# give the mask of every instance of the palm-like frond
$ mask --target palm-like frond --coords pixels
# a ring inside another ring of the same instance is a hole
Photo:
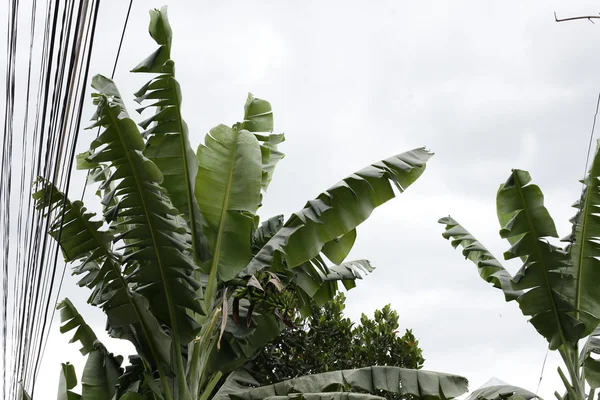
[[[61,363],[61,370],[59,378],[58,393],[57,400],[78,400],[82,399],[82,396],[76,393],[71,390],[77,385],[77,379],[75,369],[73,365],[69,363]]]
[[[27,392],[23,386],[22,383],[19,383],[18,390],[18,400],[31,400],[31,397]]]
[[[111,334],[116,337],[125,338],[131,341],[140,355],[151,365],[170,364],[171,339],[165,332],[149,309],[147,299],[131,290],[121,270],[121,255],[112,250],[113,233],[101,230],[102,222],[93,220],[94,213],[88,212],[81,201],[72,202],[52,184],[42,179],[38,179],[39,190],[34,194],[37,209],[57,210],[57,214],[50,226],[49,234],[58,241],[67,262],[79,262],[73,266],[73,273],[84,277],[78,283],[93,289],[89,301],[93,305],[101,307],[107,316]]]
[[[468,383],[467,379],[459,376],[422,370],[413,370],[396,367],[380,366],[330,372],[305,376],[285,381],[272,385],[243,390],[244,384],[251,384],[252,380],[245,375],[237,375],[223,385],[224,386],[217,394],[213,400],[226,400],[228,395],[230,399],[241,400],[254,400],[270,398],[286,398],[290,395],[294,394],[312,399],[345,398],[352,391],[358,390],[369,393],[384,391],[405,396],[413,396],[417,398],[438,399],[451,399],[464,394],[467,390]],[[381,399],[381,396],[369,395],[360,399]]]
[[[90,327],[85,322],[77,310],[69,300],[65,299],[56,306],[60,313],[62,325],[60,326],[61,333],[76,330],[70,342],[78,341],[83,345],[81,353],[88,356],[82,376],[82,395],[84,399],[95,400],[111,400],[115,393],[117,381],[121,373],[120,366],[122,362],[122,357],[116,357],[109,353],[103,344],[97,340],[96,336]],[[72,383],[75,371],[71,372],[67,370],[65,376],[67,389],[73,389]]]
[[[135,286],[135,291],[147,298],[151,309],[160,322],[168,326],[172,333],[177,364],[179,393],[185,393],[186,387],[181,345],[190,342],[199,328],[194,320],[187,314],[186,309],[198,313],[204,313],[195,292],[201,287],[192,275],[197,268],[191,256],[191,238],[187,227],[161,185],[163,175],[156,165],[142,154],[145,144],[135,124],[128,116],[117,88],[110,79],[99,75],[93,78],[93,86],[99,93],[95,95],[95,102],[98,107],[93,127],[104,127],[103,133],[91,144],[91,151],[87,159],[88,163],[102,165],[109,171],[102,180],[102,188],[107,188],[113,181],[115,185],[107,197],[115,199],[116,204],[108,208],[107,213],[117,216],[119,221],[111,226],[121,233],[116,239],[126,239],[123,260],[128,282]]]
[[[149,139],[144,154],[157,165],[163,175],[162,186],[166,189],[173,204],[184,217],[191,230],[193,253],[200,262],[206,261],[210,258],[206,237],[203,231],[204,220],[194,195],[196,181],[197,163],[196,156],[190,145],[188,127],[182,116],[181,109],[182,97],[180,85],[175,78],[174,62],[170,59],[172,35],[165,8],[149,12],[151,19],[149,30],[151,35],[159,46],[158,50],[136,67],[132,72],[146,72],[159,74],[143,86],[135,95],[138,103],[149,101],[148,105],[137,110],[141,112],[148,108],[156,108],[156,113],[139,124],[146,131],[142,134]]]
[[[415,181],[424,172],[426,163],[433,154],[421,148],[394,156],[371,165],[346,178],[318,196],[315,200],[309,201],[304,208],[290,217],[284,225],[263,247],[252,259],[240,274],[244,276],[251,275],[260,270],[267,269],[277,272],[288,273],[294,268],[302,266],[292,273],[304,275],[297,283],[306,293],[314,291],[315,285],[322,286],[320,269],[327,276],[328,271],[326,266],[318,256],[325,248],[351,232],[370,215],[375,208],[394,197],[392,183],[402,192]]]
[[[519,387],[507,384],[497,384],[480,388],[470,393],[466,400],[501,400],[506,399],[521,400],[542,399],[534,393]]]
[[[574,317],[575,308],[568,294],[573,292],[573,280],[567,253],[548,242],[547,237],[558,237],[553,221],[544,205],[542,192],[539,187],[530,183],[532,177],[525,171],[514,169],[507,182],[500,187],[497,196],[497,206],[498,218],[502,227],[499,234],[513,246],[504,254],[506,259],[518,257],[525,263],[513,279],[515,289],[528,290],[519,299],[520,308],[524,314],[532,317],[530,321],[537,331],[548,340],[551,349],[556,349],[567,343],[575,344],[582,336],[584,325]]]
[[[256,230],[253,235],[252,240],[252,249],[254,255],[283,227],[284,221],[284,215],[276,215],[262,222],[260,226]]]
[[[580,200],[573,205],[577,209],[577,213],[571,220],[573,224],[573,233],[562,241],[573,242],[568,248],[571,258],[572,273],[575,279],[575,284],[573,304],[576,309],[575,317],[583,322],[586,328],[583,334],[585,336],[594,331],[600,321],[600,292],[597,287],[600,280],[600,244],[600,217],[598,213],[600,205],[600,148],[597,146],[596,153],[587,176],[583,182],[585,187]]]
[[[514,289],[511,282],[512,276],[492,254],[474,237],[467,230],[451,217],[444,217],[437,222],[446,225],[445,232],[442,234],[444,238],[451,240],[451,244],[455,249],[460,245],[463,249],[462,254],[476,265],[481,278],[488,282],[493,284],[493,286],[502,290],[505,296],[506,301],[510,301],[516,299],[523,294],[523,291]]]
[[[196,196],[199,205],[207,221],[206,233],[209,241],[209,247],[213,257],[205,272],[210,273],[206,294],[207,309],[211,309],[215,299],[217,281],[225,282],[235,277],[247,264],[252,256],[250,239],[255,228],[255,214],[260,204],[260,198],[262,170],[260,145],[254,134],[244,130],[220,125],[212,129],[198,149],[199,166],[197,175]]]
[[[261,187],[263,191],[266,191],[273,177],[274,170],[278,162],[284,158],[284,154],[278,150],[278,144],[282,143],[285,139],[284,134],[272,134],[274,125],[272,108],[269,102],[263,99],[257,98],[250,92],[244,107],[244,119],[242,123],[239,123],[233,126],[254,133],[260,144],[262,159],[262,174]]]
[[[597,355],[600,354],[600,327],[597,327],[593,333],[588,338],[580,353],[579,362],[583,369],[583,375],[591,388],[595,389],[600,387],[600,360],[597,359]]]
[[[245,391],[260,385],[258,381],[251,376],[248,372],[243,369],[237,369],[227,376],[227,377],[223,384],[211,400],[229,400],[231,395],[236,393]]]

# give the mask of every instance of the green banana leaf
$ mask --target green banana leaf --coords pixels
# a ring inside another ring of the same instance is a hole
[[[161,73],[164,65],[170,58],[172,39],[172,30],[168,21],[167,12],[167,7],[163,6],[160,10],[156,9],[150,11],[150,17],[149,32],[152,38],[159,44],[159,48],[138,65],[132,72],[142,72]]]
[[[497,206],[498,218],[501,225],[500,235],[508,240],[512,246],[504,255],[506,259],[519,257],[523,262],[523,266],[513,279],[515,290],[529,290],[519,297],[519,305],[524,315],[531,316],[530,321],[539,333],[546,338],[551,349],[557,349],[564,344],[574,346],[583,335],[585,328],[584,324],[573,316],[576,310],[572,301],[574,289],[574,282],[568,254],[562,249],[550,243],[547,237],[558,237],[554,223],[543,203],[543,195],[539,187],[530,183],[532,179],[527,171],[513,170],[507,182],[500,187],[497,196]]]
[[[332,262],[337,265],[341,264],[347,256],[352,248],[355,242],[357,235],[356,229],[353,229],[345,234],[325,244],[322,249],[322,253]]]
[[[149,30],[151,35],[160,47],[155,53],[131,71],[140,72],[160,73],[135,93],[135,101],[139,103],[150,101],[151,103],[139,109],[139,113],[148,108],[156,108],[156,113],[139,124],[145,131],[142,135],[148,138],[147,146],[143,154],[153,161],[163,174],[162,186],[166,189],[173,204],[184,217],[191,230],[194,255],[202,263],[210,258],[206,236],[203,231],[204,219],[194,196],[196,181],[197,163],[196,156],[190,145],[188,127],[181,114],[181,106],[182,98],[180,85],[175,78],[174,62],[170,59],[172,34],[165,7],[150,11],[150,23]]]
[[[95,94],[95,103],[98,107],[95,117],[96,123],[91,127],[104,127],[103,131],[91,145],[91,151],[85,160],[91,165],[102,165],[112,169],[100,187],[106,189],[114,180],[115,186],[109,196],[117,201],[104,212],[116,216],[116,222],[110,226],[120,234],[114,239],[130,241],[124,246],[123,261],[129,284],[135,286],[135,291],[147,299],[151,310],[160,322],[170,328],[176,364],[179,392],[183,397],[187,391],[184,363],[180,349],[194,338],[199,329],[197,322],[188,314],[188,310],[200,314],[204,312],[196,292],[201,286],[192,276],[197,269],[191,254],[191,238],[188,228],[162,187],[163,175],[156,165],[141,153],[145,147],[144,141],[135,124],[127,115],[120,95],[113,81],[98,74],[92,81],[92,85],[99,93]]]
[[[197,152],[199,164],[197,176],[196,198],[208,224],[206,232],[213,257],[205,272],[210,274],[205,296],[206,308],[211,309],[215,299],[217,281],[227,281],[233,279],[248,263],[252,257],[251,240],[255,227],[255,214],[260,204],[260,199],[262,168],[260,145],[254,134],[247,131],[220,125],[211,130],[205,139],[205,144],[200,145]]]
[[[21,382],[19,382],[18,389],[18,400],[31,400],[31,397],[27,392],[23,386]]]
[[[600,352],[600,326],[588,337],[584,346],[580,354],[579,362],[583,369],[583,375],[592,389],[596,389],[600,387],[600,360],[597,359]],[[596,354],[596,358],[592,356]]]
[[[56,308],[60,313],[60,317],[62,325],[60,327],[60,332],[65,333],[75,329],[73,336],[69,343],[79,341],[83,347],[80,350],[82,355],[86,355],[93,351],[100,344],[94,332],[87,324],[69,299],[66,298],[57,304]]]
[[[452,217],[448,216],[440,219],[438,222],[447,226],[442,235],[446,239],[451,240],[451,244],[455,249],[460,245],[463,249],[462,254],[476,265],[481,278],[487,282],[492,283],[494,287],[502,290],[504,294],[506,301],[511,301],[516,299],[523,294],[523,290],[515,290],[511,282],[512,276],[492,254],[475,238],[462,226],[456,221]]]
[[[77,384],[77,379],[75,370],[73,365],[69,363],[61,363],[61,373],[60,371],[58,390],[57,400],[78,400],[82,399],[82,396],[76,393],[71,391]]]
[[[116,393],[114,398],[120,400],[149,400],[164,399],[163,392],[160,388],[160,382],[152,376],[149,375],[145,370],[142,359],[136,355],[128,357],[130,365],[126,366],[124,371],[119,377],[116,386]],[[172,376],[167,383],[173,386],[174,382]]]
[[[122,362],[122,357],[116,357],[109,353],[103,344],[99,342],[96,336],[90,327],[85,322],[77,310],[67,298],[57,304],[57,310],[59,310],[62,324],[60,328],[61,333],[76,330],[70,342],[79,341],[83,346],[80,353],[88,356],[82,376],[82,397],[87,400],[111,400],[115,394],[117,381],[121,373],[120,366]],[[72,389],[68,385],[67,380],[67,389]]]
[[[584,190],[581,199],[573,205],[577,210],[576,216],[572,218],[573,226],[573,233],[563,240],[571,243],[567,248],[571,258],[572,272],[575,279],[574,300],[573,304],[576,309],[575,317],[586,325],[582,336],[584,337],[592,333],[600,321],[600,292],[597,287],[600,280],[600,247],[599,243],[600,237],[600,217],[597,210],[600,205],[600,149],[597,145],[596,152],[589,171],[584,181]]]
[[[402,192],[424,172],[426,162],[433,154],[421,148],[394,156],[371,165],[346,178],[306,204],[305,208],[291,216],[284,225],[254,257],[244,270],[242,275],[251,275],[264,268],[282,269],[284,260],[288,268],[293,268],[313,259],[321,252],[325,244],[334,240],[353,230],[368,217],[375,208],[394,197],[391,182]]]
[[[370,394],[355,393],[349,392],[336,392],[334,393],[328,392],[322,393],[307,393],[305,394],[291,393],[284,396],[269,396],[264,398],[264,400],[285,400],[289,399],[302,400],[384,400],[387,398]],[[235,394],[231,396],[235,399]]]
[[[351,175],[307,203],[304,209],[292,215],[283,226],[252,258],[239,276],[249,276],[264,268],[274,272],[292,275],[292,281],[306,293],[315,293],[323,284],[322,276],[329,274],[328,268],[319,255],[325,250],[336,262],[344,258],[354,242],[355,228],[367,218],[375,208],[394,197],[392,183],[402,192],[415,181],[424,172],[427,160],[433,155],[429,151],[419,148],[394,156],[371,165]],[[331,293],[336,282],[327,281],[329,288],[322,291]],[[308,310],[308,297],[301,294],[304,298],[303,311]]]
[[[370,260],[361,259],[346,262],[329,267],[329,273],[323,277],[323,282],[342,281],[347,291],[355,287],[356,287],[356,279],[362,279],[362,274],[370,273],[374,271],[375,267],[371,265]],[[328,300],[332,298],[331,296],[335,296],[335,293],[327,295]]]
[[[296,268],[292,279],[293,285],[299,288],[308,295],[301,307],[302,314],[305,315],[309,310],[311,301],[315,301],[318,305],[322,305],[331,300],[337,291],[338,287],[337,282],[340,281],[348,291],[356,286],[355,279],[362,279],[362,274],[366,274],[371,272],[375,269],[367,259],[349,261],[338,265],[327,266],[322,258],[317,256],[313,262],[307,263]]]
[[[261,384],[255,379],[245,370],[240,368],[230,373],[225,380],[223,384],[215,394],[211,400],[229,400],[231,394],[242,392],[250,389],[251,388],[257,387]]]
[[[253,93],[249,93],[244,108],[244,121],[235,125],[241,130],[245,130],[254,133],[260,144],[260,148],[262,157],[262,172],[261,187],[263,191],[266,191],[273,177],[274,170],[278,162],[284,158],[284,154],[278,150],[278,144],[282,143],[285,139],[284,134],[272,134],[274,125],[272,107],[268,101],[254,97]]]
[[[247,389],[243,387],[250,380],[244,375],[237,375],[223,385],[221,389],[215,396],[214,400],[225,400],[228,395],[230,399],[241,400],[255,400],[269,398],[273,396],[285,398],[294,393],[301,394],[306,398],[315,399],[324,399],[330,396],[341,396],[336,398],[345,398],[343,393],[358,390],[369,393],[384,391],[392,393],[426,399],[451,399],[466,393],[468,384],[467,379],[459,376],[422,370],[413,370],[396,367],[379,366],[348,370],[337,371],[305,376],[281,382],[273,385]],[[371,395],[363,399],[379,399],[382,397]]]
[[[38,209],[46,209],[50,212],[56,211],[56,215],[50,225],[49,234],[58,241],[67,262],[80,261],[73,267],[73,274],[85,275],[78,283],[92,289],[92,294],[89,300],[91,304],[101,307],[107,316],[110,336],[131,340],[138,352],[149,364],[154,365],[158,362],[170,365],[171,338],[167,335],[149,309],[148,300],[131,290],[120,269],[120,255],[114,252],[111,247],[114,236],[109,232],[101,230],[102,222],[92,220],[94,214],[88,212],[81,201],[72,202],[52,184],[40,178],[36,181],[40,189],[33,195]]]
[[[219,351],[215,348],[211,353],[208,360],[208,371],[212,373],[219,371],[227,373],[241,367],[269,342],[279,335],[285,326],[276,316],[269,312],[254,311],[251,315],[251,326],[234,321],[232,312],[228,313],[227,318],[227,322]],[[239,316],[242,321],[246,321],[250,305],[247,300],[242,299],[239,304]]]
[[[277,215],[272,217],[261,223],[254,233],[252,239],[252,249],[253,255],[255,254],[283,227],[284,221],[284,215]]]
[[[497,385],[493,385],[477,389],[471,393],[465,400],[521,400],[542,399],[534,393],[522,388],[507,384],[501,384]]]

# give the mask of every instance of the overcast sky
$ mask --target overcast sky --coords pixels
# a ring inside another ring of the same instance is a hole
[[[358,228],[358,239],[350,258],[369,258],[378,269],[348,294],[347,314],[355,320],[389,303],[400,315],[401,328],[412,329],[424,351],[426,369],[466,375],[474,390],[493,376],[535,392],[547,346],[514,303],[504,304],[503,295],[480,279],[475,268],[444,240],[437,219],[450,213],[500,258],[509,245],[498,237],[499,226],[495,214],[495,192],[514,167],[529,170],[546,195],[546,203],[562,236],[568,234],[572,202],[578,197],[593,116],[600,86],[599,26],[583,21],[556,24],[553,11],[562,17],[600,12],[596,1],[414,1],[214,1],[168,1],[170,20],[174,30],[174,58],[184,94],[184,110],[194,148],[210,128],[221,123],[232,124],[241,118],[247,91],[273,103],[276,131],[285,133],[287,141],[281,146],[287,157],[279,164],[260,214],[265,217],[280,213],[289,215],[341,178],[375,161],[417,147],[426,146],[435,152],[424,175],[408,191],[375,211],[372,218]],[[148,8],[163,4],[138,1],[133,8],[115,81],[126,99],[148,79],[126,72],[156,48],[147,34]],[[110,75],[128,1],[121,0],[102,0],[92,71]],[[60,362],[70,361],[82,366],[83,358],[54,325],[36,391],[38,398],[55,395]],[[99,334],[104,329],[102,313],[85,305],[89,291],[75,287],[75,279],[66,279],[62,294],[72,299]],[[546,400],[563,391],[555,369],[561,362],[557,354],[549,355],[539,393]],[[125,352],[131,348],[105,339],[110,351]],[[75,198],[81,192],[83,175],[77,174],[72,188]],[[88,146],[92,133],[81,134],[81,150]],[[513,274],[520,266],[509,262],[507,266]]]

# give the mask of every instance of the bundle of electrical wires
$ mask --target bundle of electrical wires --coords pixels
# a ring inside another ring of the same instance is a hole
[[[0,349],[2,399],[15,399],[19,383],[31,394],[39,368],[58,293],[64,273],[64,267],[55,242],[46,235],[49,222],[54,215],[46,215],[35,209],[31,195],[35,189],[32,185],[38,175],[51,181],[61,191],[68,192],[87,81],[100,0],[6,0],[7,8],[5,98],[0,100],[0,110],[4,109],[1,135],[2,151],[0,156],[0,335],[3,345]]]

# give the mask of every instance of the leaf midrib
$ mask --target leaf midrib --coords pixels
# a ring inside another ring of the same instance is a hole
[[[174,93],[175,101],[174,107],[177,109],[177,122],[179,131],[181,151],[183,161],[186,186],[186,193],[188,201],[188,210],[190,222],[190,227],[192,239],[192,246],[195,260],[198,260],[200,252],[197,246],[196,218],[194,212],[193,202],[195,198],[191,188],[191,184],[185,140],[183,129],[183,117],[182,117],[180,104],[181,100],[178,95],[175,83],[174,71],[170,76],[172,89]]]
[[[179,350],[181,347],[179,337],[179,333],[173,305],[160,253],[158,249],[155,231],[151,216],[143,194],[143,189],[140,178],[127,146],[122,137],[122,131],[119,122],[120,120],[113,115],[112,110],[107,98],[105,98],[107,102],[108,114],[118,134],[119,139],[128,161],[132,168],[131,168],[141,201],[144,212],[154,246],[153,246],[157,259],[163,287],[170,316],[172,332],[172,336],[174,341],[177,356],[178,374],[178,378],[181,392],[185,393],[185,389],[181,387],[185,380],[185,373],[183,367],[183,362],[181,354]],[[168,384],[164,389],[168,391]]]
[[[513,170],[513,175],[518,193],[523,205],[524,205],[523,210],[525,213],[531,231],[534,235],[536,244],[535,249],[541,263],[543,259],[538,240],[538,235],[533,223],[531,216],[528,210],[528,205],[525,199],[522,186],[517,173]],[[562,343],[560,344],[567,344],[566,339],[555,301],[547,274],[546,268],[543,268],[543,274],[547,289],[551,302],[553,314],[555,315]]]
[[[215,289],[217,272],[220,256],[220,249],[224,228],[224,223],[226,218],[232,185],[236,154],[237,152],[239,132],[235,129],[232,129],[235,133],[233,148],[231,152],[230,165],[227,182],[220,215],[214,252],[209,275],[208,285],[206,290],[207,296],[207,301],[209,301],[209,308],[212,308],[214,301],[213,297],[216,295]]]
[[[584,252],[585,254],[584,246],[588,240],[584,240],[587,236],[588,224],[587,225],[589,206],[589,197],[591,196],[592,192],[591,184],[587,186],[587,192],[584,200],[584,206],[582,211],[583,217],[581,233],[580,248],[579,254],[577,256],[577,271],[576,294],[575,304],[576,310],[576,317],[579,321],[580,317],[581,290],[582,284],[582,274],[584,263]],[[574,228],[577,229],[577,226]]]
[[[118,278],[120,283],[127,295],[127,299],[133,308],[143,330],[145,336],[149,339],[152,337],[150,330],[141,316],[141,313],[137,304],[130,296],[129,288],[120,270],[115,264],[110,251],[102,240],[97,230],[84,218],[82,214],[78,211],[77,214],[83,222],[87,229],[98,244],[98,246],[102,249],[107,260],[110,264],[111,268]],[[152,340],[148,340],[148,343],[153,356],[157,361],[157,367],[161,378],[161,382],[164,378],[165,380],[163,384],[166,384],[166,378],[161,364],[159,361],[158,352]],[[74,209],[72,204],[70,208]]]

